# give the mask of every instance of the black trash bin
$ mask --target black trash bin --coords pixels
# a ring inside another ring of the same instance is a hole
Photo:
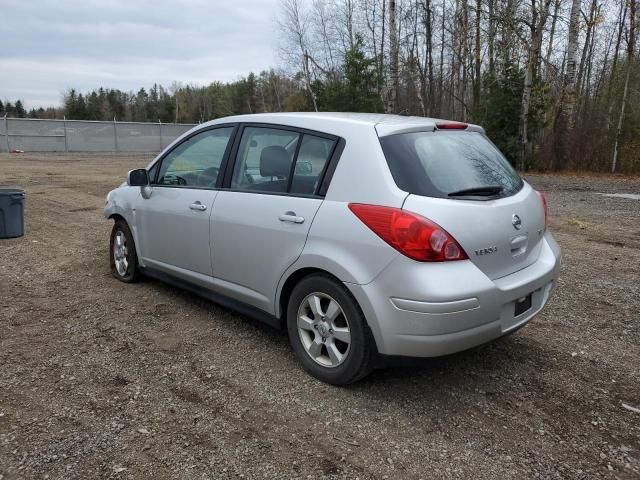
[[[22,189],[14,187],[0,186],[0,239],[5,238],[12,238],[24,236],[24,215],[25,193]]]

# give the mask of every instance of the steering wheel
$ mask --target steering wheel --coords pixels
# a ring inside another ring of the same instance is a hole
[[[187,184],[186,179],[178,175],[170,173],[166,173],[160,180],[159,184],[166,185],[177,185],[186,186]]]

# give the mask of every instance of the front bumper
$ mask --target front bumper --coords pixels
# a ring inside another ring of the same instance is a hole
[[[379,353],[394,356],[429,357],[445,355],[477,346],[519,329],[534,317],[546,304],[555,286],[560,269],[561,257],[560,248],[550,234],[545,233],[540,254],[535,263],[519,271],[492,281],[470,261],[424,264],[399,256],[372,282],[366,285],[346,284],[359,303],[373,333]],[[531,307],[519,315],[515,315],[515,302],[531,294]]]

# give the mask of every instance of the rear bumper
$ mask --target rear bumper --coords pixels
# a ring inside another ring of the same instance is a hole
[[[548,302],[560,270],[561,256],[560,248],[550,234],[546,232],[538,260],[534,264],[503,278],[491,280],[470,261],[451,262],[444,264],[425,264],[412,261],[402,256],[397,257],[374,281],[365,285],[347,284],[359,303],[373,333],[380,354],[397,356],[424,357],[441,356],[474,347],[519,329],[534,317]],[[515,302],[531,294],[531,308],[515,316]]]

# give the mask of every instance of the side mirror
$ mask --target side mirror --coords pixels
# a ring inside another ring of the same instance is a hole
[[[127,177],[127,184],[130,186],[141,186],[141,187],[149,185],[149,180],[148,173],[146,169],[136,169],[128,172]]]

